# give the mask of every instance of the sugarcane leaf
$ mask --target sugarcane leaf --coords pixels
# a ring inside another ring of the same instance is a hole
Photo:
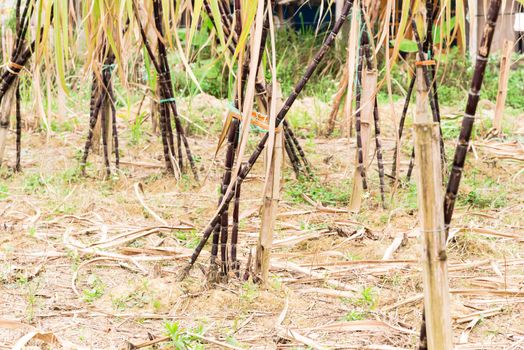
[[[448,23],[448,21],[444,21],[433,29],[433,41],[435,45],[437,45],[441,43],[444,38],[449,38],[452,32],[455,27],[456,17],[452,17]]]
[[[462,46],[462,52],[465,53],[465,49],[466,39],[465,35],[466,31],[465,14],[465,10],[464,1],[462,0],[457,0],[456,3],[456,14],[455,19],[458,23],[458,24],[455,28],[454,33],[456,36],[456,31],[460,29],[460,42],[462,43],[461,48]]]
[[[407,53],[411,53],[418,52],[418,47],[415,41],[403,38],[400,42],[399,45],[399,51]],[[391,46],[395,46],[395,40],[391,40],[390,42]]]
[[[201,11],[203,4],[203,0],[195,0],[194,3],[193,11],[192,15],[190,28],[189,33],[189,37],[186,43],[186,56],[190,57],[190,49],[192,45],[192,41],[195,34],[197,27],[198,22],[199,24]]]

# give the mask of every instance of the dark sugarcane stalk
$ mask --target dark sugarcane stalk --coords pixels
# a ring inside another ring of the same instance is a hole
[[[309,163],[301,146],[298,140],[295,136],[288,122],[284,119],[284,127],[289,131],[285,133],[285,138],[292,137],[292,139],[288,141],[295,146],[293,147],[286,147],[286,152],[288,155],[295,171],[301,168],[300,163],[296,164],[295,162],[300,160],[295,151],[295,147],[298,151],[306,169],[308,176],[312,177],[313,175]],[[259,66],[262,59],[262,53],[264,49],[267,38],[267,33],[269,28],[268,17],[264,22],[264,29],[262,33],[262,37],[259,58]],[[237,28],[235,32],[236,36],[232,36],[232,40],[233,44],[228,47],[233,55],[235,51],[235,47],[237,43],[237,38],[240,37],[241,27]],[[256,83],[255,87],[258,94],[263,96],[267,95],[265,84]],[[228,17],[221,11],[222,22],[224,29],[231,25],[229,21],[223,19]],[[244,84],[247,77],[247,72],[248,64],[243,64],[243,70],[242,77]],[[204,1],[205,10],[211,17],[211,10],[209,6],[208,1]],[[267,111],[267,100],[262,98],[261,101]],[[235,99],[235,107],[238,108],[237,101]],[[240,19],[237,18],[236,23],[240,23]],[[238,16],[239,12],[235,14]],[[215,25],[214,21],[212,25]],[[237,32],[239,28],[240,32]],[[248,62],[247,58],[245,62]]]
[[[276,128],[280,125],[284,119],[287,113],[300,93],[303,89],[332,45],[342,26],[346,20],[348,14],[353,4],[353,0],[345,0],[344,5],[339,18],[336,22],[331,32],[325,40],[322,46],[308,66],[305,73],[283,105],[276,118]],[[185,274],[187,274],[198,258],[199,255],[210,236],[215,226],[219,221],[221,214],[228,206],[234,195],[234,191],[228,191],[225,196],[215,215],[205,229],[201,240],[192,255],[189,263],[185,270]],[[270,135],[266,133],[259,142],[255,150],[250,157],[246,164],[242,166],[233,186],[235,186],[242,183],[249,173],[262,152]]]
[[[413,90],[415,85],[416,79],[416,74],[411,79],[410,84],[407,91],[400,121],[399,125],[398,134],[398,138],[396,141],[393,158],[393,162],[392,166],[391,175],[392,179],[396,179],[398,153],[401,143],[401,138],[402,138],[405,121],[409,107],[410,102]]]
[[[15,94],[16,121],[16,160],[14,169],[17,172],[21,171],[21,138],[22,134],[21,111],[21,103],[20,86],[18,82],[17,84]]]
[[[283,119],[283,127],[285,132],[296,149],[305,167],[306,171],[308,177],[312,178],[314,175],[311,169],[311,167],[309,161],[308,161],[304,151],[300,144],[300,143],[287,120]]]
[[[377,97],[375,95],[374,108],[374,114],[373,112],[374,117],[375,137],[375,141],[377,156],[377,162],[379,174],[380,190],[382,205],[384,209],[386,208],[385,193],[384,167],[383,162],[383,157],[381,143],[380,134],[381,136],[380,125]]]
[[[165,104],[159,103],[158,110],[159,108],[159,123],[163,148],[164,159],[166,164],[166,169],[169,173],[174,174],[175,170],[173,164],[173,156],[172,149],[170,146],[168,139],[168,134],[166,124],[167,124],[166,119],[166,110],[167,108]],[[160,92],[158,96],[163,96]],[[158,91],[162,91],[159,88]],[[160,88],[160,83],[159,86]]]
[[[225,170],[223,175],[219,205],[223,198],[231,181],[231,172],[235,160],[236,140],[240,123],[236,118],[233,118],[228,133],[228,143],[224,165]],[[227,275],[227,248],[229,221],[228,207],[222,212],[220,222],[215,226],[213,237],[213,244],[216,245],[220,242],[221,261],[221,271],[222,275]],[[236,19],[235,34],[239,37],[242,30],[240,11],[238,7],[239,11],[235,11]],[[213,267],[218,251],[218,246],[213,246],[211,256],[211,266]],[[238,109],[240,105],[238,90],[234,100],[234,107]],[[246,71],[243,71],[241,81],[242,89],[245,82]],[[208,12],[211,16],[211,11],[205,0]],[[240,6],[240,3],[235,2],[235,6]],[[223,23],[224,25],[224,17],[221,13]]]
[[[108,109],[108,105],[107,92],[104,99],[102,103],[101,118],[101,126],[102,140],[103,150],[104,162],[106,170],[106,176],[109,177],[111,173],[110,168],[110,159],[109,161],[110,156],[108,153],[108,140],[107,127]],[[104,82],[106,81],[108,73],[104,72]]]
[[[377,164],[378,168],[379,176],[381,199],[383,207],[385,208],[385,188],[384,169],[382,153],[382,147],[380,137],[380,121],[378,107],[378,103],[377,98],[375,93],[373,115],[374,119],[375,135],[375,141],[377,156]],[[369,42],[369,34],[365,25],[362,33],[363,47],[367,70],[373,70],[373,62]],[[364,12],[363,8],[363,4],[361,2],[361,11]]]
[[[116,113],[115,98],[112,81],[110,80],[108,85],[108,89],[111,105],[110,103],[111,108],[112,126],[113,142],[114,146],[115,158],[115,163],[116,169],[119,169],[120,162],[119,147],[118,135],[118,131],[116,123]]]
[[[359,52],[357,68],[356,96],[356,108],[355,125],[357,145],[357,160],[358,164],[357,167],[362,179],[362,185],[364,190],[368,189],[367,188],[367,183],[365,175],[363,156],[363,147],[361,133],[361,105],[362,85],[364,53],[364,51],[362,39],[365,35],[362,35],[361,40],[361,45],[359,49]]]
[[[240,205],[241,187],[241,183],[239,183],[234,187],[235,197],[233,211],[233,223],[231,232],[230,255],[232,268],[236,271],[237,277],[239,274],[239,268],[240,266],[237,260],[237,249],[239,225]],[[264,18],[261,36],[261,41],[258,56],[258,61],[256,67],[255,76],[258,75],[267,40],[267,35],[269,31],[269,16],[273,14],[268,10],[267,15],[264,11]],[[242,85],[241,87],[242,91],[246,88],[247,73],[249,70],[249,66],[248,55],[246,55],[246,59],[244,62],[244,71]],[[238,146],[240,135],[240,130],[238,129],[235,141],[235,153]],[[268,0],[270,7],[271,9],[271,0]],[[237,163],[241,161],[241,159],[237,159]],[[256,90],[256,83],[255,88]]]
[[[238,242],[238,233],[239,219],[240,203],[241,183],[239,183],[234,187],[235,197],[233,208],[231,238],[230,248],[231,248],[230,258],[233,266],[237,266],[236,251],[236,246]],[[240,97],[243,98],[246,87],[248,75],[250,70],[250,53],[246,49],[242,70],[240,92]],[[268,23],[266,18],[263,29],[259,54],[259,58],[256,70],[253,74],[257,75],[260,65],[267,35]],[[235,14],[238,24],[235,28],[236,35],[239,39],[240,37],[242,25],[241,18],[240,0],[236,0],[235,4],[236,8]],[[237,125],[234,142],[234,154],[236,154],[240,137],[240,126]],[[228,261],[227,256],[224,255],[222,264],[225,269],[223,269],[224,274],[227,274],[228,268]],[[239,99],[238,93],[234,103],[239,104],[242,100]],[[241,159],[237,159],[237,163],[241,161]],[[227,215],[227,209],[223,215]],[[226,241],[227,239],[227,227],[226,229]],[[229,178],[228,182],[228,186],[231,181]],[[224,188],[224,194],[227,188],[228,187]],[[221,230],[224,230],[223,225]]]
[[[19,51],[19,53],[10,60],[16,65],[11,65],[10,69],[6,69],[0,78],[0,101],[1,101],[11,85],[15,80],[20,72],[34,52],[36,45],[36,40],[33,40],[29,46],[25,50]],[[50,19],[52,20],[54,16],[54,4],[51,7]],[[40,29],[40,42],[42,39],[42,35],[44,30],[43,25]]]
[[[460,134],[458,140],[446,191],[444,206],[445,223],[447,227],[451,223],[454,207],[467,154],[469,148],[470,140],[475,119],[475,115],[480,95],[481,86],[484,78],[484,75],[487,64],[499,11],[501,4],[501,0],[491,0],[484,29],[483,34],[477,54],[475,68],[466,106]]]
[[[98,116],[97,108],[98,102],[101,98],[104,92],[102,90],[97,99],[97,91],[99,90],[97,78],[93,72],[92,88],[91,89],[90,112],[90,116],[88,134],[84,148],[83,156],[80,165],[80,169],[82,174],[84,175],[89,151],[92,146],[92,141],[95,127]]]
[[[101,81],[94,72],[93,75],[90,104],[90,114],[89,129],[80,166],[82,174],[85,174],[85,168],[90,149],[92,148],[92,141],[94,133],[94,129],[100,115],[101,115],[101,128],[103,136],[102,140],[104,156],[104,164],[106,168],[106,175],[110,176],[110,160],[111,156],[107,151],[108,142],[113,142],[115,149],[115,159],[116,167],[119,168],[119,158],[118,139],[116,123],[116,111],[114,103],[115,99],[112,84],[112,72],[115,60],[115,56],[112,52],[108,52],[102,67]],[[113,136],[112,140],[107,140],[107,118],[112,118],[112,132]],[[112,114],[109,116],[105,114],[110,113]]]
[[[139,31],[144,45],[152,63],[158,75],[159,92],[159,96],[163,97],[169,106],[174,116],[176,130],[181,132],[180,138],[186,150],[186,155],[188,159],[195,178],[198,182],[198,175],[195,163],[190,150],[188,142],[181,124],[174,99],[174,94],[171,82],[169,70],[169,66],[166,59],[163,65],[157,59],[151,47],[138,13],[138,8],[136,2],[132,1],[133,12],[139,27]],[[174,153],[165,153],[166,148],[169,149],[169,146],[164,148],[164,157],[170,159],[170,163]],[[173,129],[166,123],[164,127]],[[167,75],[165,70],[162,68],[167,67]],[[167,78],[168,79],[162,79],[162,75]],[[160,33],[158,26],[156,30]],[[161,15],[158,20],[161,21]],[[155,0],[154,4],[158,4]],[[162,119],[161,115],[159,119]]]
[[[170,78],[169,67],[167,61],[167,52],[162,38],[164,37],[163,25],[162,20],[163,20],[162,5],[159,0],[153,0],[153,7],[155,28],[158,33],[157,40],[157,52],[158,62],[161,70],[158,75],[159,79],[159,83],[163,86],[167,86],[171,84]],[[173,136],[170,114],[170,111],[167,107],[161,110],[164,114],[164,118],[166,130],[167,141],[171,151],[170,156],[175,152]],[[182,147],[180,140],[180,138],[177,138],[178,162],[179,171],[183,172]],[[160,96],[160,104],[165,103],[166,100],[173,96],[168,96],[168,89],[162,89]]]
[[[286,152],[287,153],[290,160],[290,162],[294,171],[296,179],[300,179],[301,170],[300,163],[298,159],[293,146],[288,138],[284,138],[284,144]]]
[[[408,183],[411,179],[414,167],[415,153],[414,147],[412,147],[412,149],[410,157],[410,161],[407,172],[406,176],[406,180]]]
[[[241,188],[240,183],[235,186],[235,196],[233,212],[233,219],[234,217],[231,233],[231,256],[232,268],[236,273],[239,277],[239,271],[240,265],[237,259],[237,248],[238,240],[239,224],[240,204]]]

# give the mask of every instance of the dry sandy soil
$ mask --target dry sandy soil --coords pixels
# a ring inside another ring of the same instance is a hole
[[[39,332],[67,348],[116,349],[135,348],[180,348],[182,343],[193,349],[237,348],[252,349],[414,349],[417,344],[422,309],[422,290],[415,189],[413,184],[401,185],[393,196],[387,181],[387,209],[381,208],[377,172],[370,169],[370,192],[366,194],[360,213],[347,213],[349,178],[353,171],[354,143],[342,138],[301,140],[313,165],[318,184],[297,183],[288,164],[285,169],[285,178],[275,232],[270,283],[267,288],[230,276],[228,281],[209,285],[205,274],[208,268],[209,245],[185,281],[177,280],[217,203],[217,186],[221,177],[223,152],[213,164],[212,159],[217,136],[191,137],[192,152],[200,156],[201,178],[209,171],[207,181],[198,184],[188,177],[178,182],[162,172],[158,138],[145,133],[137,144],[131,144],[130,123],[121,119],[122,170],[110,179],[103,180],[99,171],[100,157],[91,155],[87,178],[78,176],[78,153],[83,144],[85,125],[83,121],[71,131],[54,133],[48,138],[42,133],[27,133],[24,138],[23,173],[14,174],[4,167],[0,176],[0,349],[11,349],[23,335]],[[506,138],[489,140],[477,137],[470,153],[460,199],[452,225],[453,238],[448,249],[454,340],[457,349],[524,349],[524,177],[523,116],[515,114],[506,120],[512,133]],[[250,251],[254,251],[260,226],[259,211],[264,180],[258,164],[242,188],[239,254],[244,272]],[[394,144],[389,105],[382,106],[386,167],[388,174]],[[314,109],[302,100],[303,110],[317,110],[314,120],[317,124],[329,112],[324,105]],[[161,218],[156,220],[141,204],[133,186],[143,184],[143,202]],[[444,115],[450,125],[460,125],[455,111],[449,108]],[[406,140],[401,169],[405,175],[410,147]],[[33,339],[28,348],[58,348]],[[303,200],[300,192],[321,203],[314,205]],[[448,155],[453,153],[454,138],[447,141]],[[169,326],[174,342],[164,340]],[[13,159],[13,142],[10,138],[9,161]],[[190,115],[205,107],[193,105]],[[156,345],[146,346],[151,338]]]

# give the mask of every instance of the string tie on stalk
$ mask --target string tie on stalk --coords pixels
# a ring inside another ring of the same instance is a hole
[[[12,61],[10,61],[6,64],[5,65],[5,69],[9,72],[14,75],[18,75],[20,72],[24,67],[24,66]]]
[[[158,102],[161,104],[173,102],[176,102],[176,99],[173,97],[170,98],[162,99]]]

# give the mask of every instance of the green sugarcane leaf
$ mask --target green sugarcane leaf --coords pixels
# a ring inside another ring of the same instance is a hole
[[[403,38],[400,42],[399,45],[399,50],[402,52],[407,53],[411,53],[418,52],[418,47],[415,41]],[[391,40],[389,45],[394,46],[395,44],[395,40]]]
[[[452,32],[455,27],[456,17],[452,17],[449,22],[445,21],[443,21],[440,25],[435,27],[433,30],[433,41],[435,45],[437,45],[441,43],[443,38],[449,38]],[[444,33],[444,35],[441,34]]]

